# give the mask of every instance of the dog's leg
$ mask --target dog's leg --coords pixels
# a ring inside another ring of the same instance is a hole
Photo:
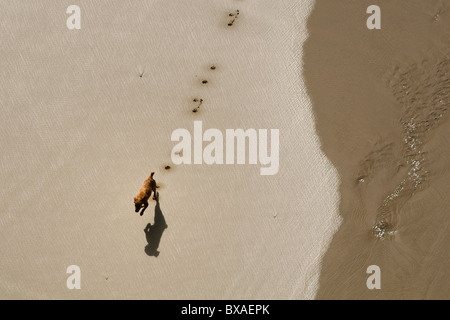
[[[153,200],[157,200],[157,195],[155,186],[153,189],[152,187],[153,195]]]
[[[144,213],[144,212],[149,205],[147,201],[144,203],[144,206],[140,214],[141,217]]]

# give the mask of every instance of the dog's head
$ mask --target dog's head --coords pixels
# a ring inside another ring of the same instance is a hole
[[[134,200],[135,208],[135,212],[139,212],[140,208],[141,209],[143,205],[135,196]]]

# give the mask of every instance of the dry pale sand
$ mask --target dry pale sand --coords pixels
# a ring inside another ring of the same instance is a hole
[[[77,1],[81,9],[81,30],[67,30],[67,1],[34,0],[15,2],[1,0],[0,75],[1,146],[0,165],[0,299],[55,299],[311,299],[316,295],[321,258],[339,224],[337,172],[320,149],[310,102],[302,78],[302,44],[307,38],[306,22],[314,1],[224,1],[196,0],[134,1]],[[260,176],[260,165],[171,165],[171,132],[178,128],[192,129],[194,120],[202,120],[204,128],[260,128],[280,130],[280,166],[277,176]],[[143,218],[134,213],[133,198],[152,169],[160,186],[160,207],[152,201]],[[81,269],[81,290],[66,288],[66,267],[77,264]],[[229,13],[240,9],[240,16],[232,27],[228,27]],[[193,98],[204,99],[199,112],[193,114]],[[148,256],[147,241],[160,252],[158,257]],[[349,131],[345,131],[356,145],[364,142]],[[143,230],[155,220],[156,226],[153,232]],[[430,187],[428,192],[438,198],[439,191]],[[332,143],[324,140],[326,152]],[[159,228],[165,220],[168,229]]]
[[[449,166],[450,150],[448,109],[450,101],[450,2],[441,0],[376,1],[381,10],[381,30],[367,30],[366,25],[366,8],[375,2],[366,0],[350,1],[319,0],[308,20],[309,37],[304,47],[304,76],[316,118],[316,124],[323,150],[338,171],[340,179],[340,200],[339,211],[343,221],[324,257],[317,299],[450,299],[449,213],[450,203]],[[371,265],[379,265],[381,273],[381,289],[368,290],[366,269]]]

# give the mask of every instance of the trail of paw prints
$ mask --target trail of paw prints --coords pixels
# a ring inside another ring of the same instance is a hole
[[[190,100],[194,103],[194,107],[191,106],[191,112],[198,115],[204,107],[205,101],[203,97],[196,96]],[[229,19],[227,25],[230,27],[234,25],[239,17],[240,13],[238,9],[234,12],[229,12],[228,15]],[[201,77],[199,81],[202,87],[207,87],[210,82],[210,79],[206,77]],[[182,150],[178,151],[172,151],[172,156],[182,157]],[[217,64],[213,64],[209,66],[210,73],[218,69]],[[171,170],[171,165],[165,165],[163,169],[167,171]],[[197,74],[195,77],[197,78]]]
[[[197,113],[200,111],[200,107],[201,107],[204,101],[204,99],[199,97],[196,97],[192,99],[192,100],[195,105],[195,106],[192,110],[193,113]],[[209,82],[209,80],[203,77],[200,81],[202,86],[206,86]],[[216,65],[214,64],[209,67],[209,70],[213,71],[217,69]]]

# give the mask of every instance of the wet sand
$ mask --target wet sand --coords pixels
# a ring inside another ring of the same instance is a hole
[[[450,150],[448,110],[450,102],[450,3],[446,1],[376,1],[381,10],[381,30],[369,30],[366,26],[366,9],[373,1],[347,1],[321,0],[316,2],[308,21],[309,37],[304,46],[304,77],[315,115],[316,127],[324,152],[336,168],[340,178],[340,199],[339,208],[342,224],[334,236],[322,262],[317,299],[450,299],[450,261],[448,247],[450,240],[449,223],[450,193],[448,160],[450,156]],[[381,289],[368,290],[366,268],[371,265],[379,265],[381,272]]]

